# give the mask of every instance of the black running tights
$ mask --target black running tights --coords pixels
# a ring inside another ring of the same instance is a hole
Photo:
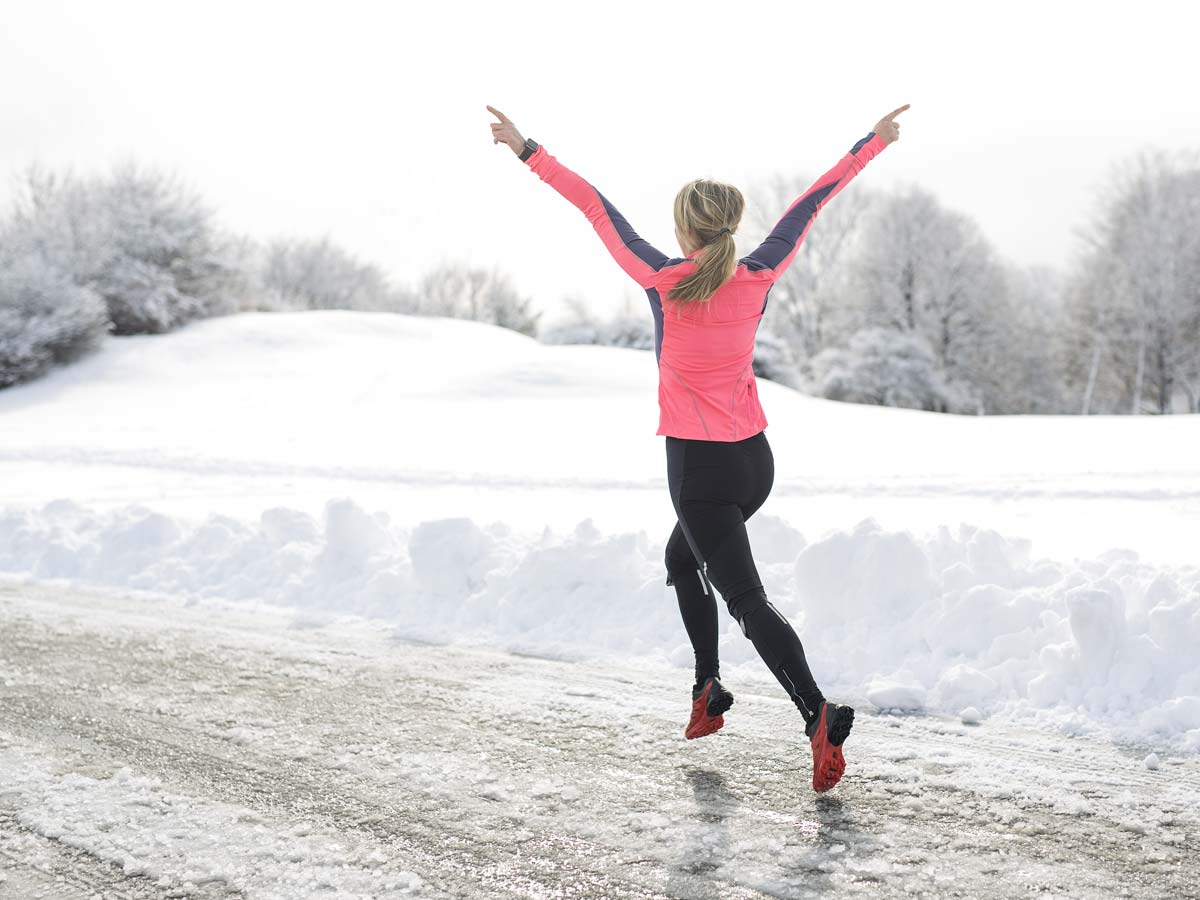
[[[808,722],[814,716],[824,698],[814,682],[800,641],[791,625],[768,600],[751,554],[745,522],[766,500],[774,480],[774,459],[764,431],[738,442],[724,442],[666,436],[668,486],[678,520],[666,546],[667,584],[675,587],[684,625],[695,652],[697,685],[710,675],[718,675],[718,613],[713,586],[719,591],[728,610]]]

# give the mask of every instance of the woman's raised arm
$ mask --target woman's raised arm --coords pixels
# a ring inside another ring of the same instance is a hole
[[[616,262],[643,288],[651,287],[655,274],[669,258],[636,233],[621,213],[587,181],[562,164],[535,141],[525,139],[505,115],[490,105],[486,108],[500,119],[490,124],[495,143],[504,143],[543,180],[583,212]]]
[[[869,134],[857,142],[837,164],[819,178],[799,197],[789,207],[764,241],[744,259],[752,271],[767,270],[772,282],[783,274],[792,261],[820,209],[854,178],[884,147],[898,139],[899,125],[892,120],[911,105],[905,104],[880,119]]]

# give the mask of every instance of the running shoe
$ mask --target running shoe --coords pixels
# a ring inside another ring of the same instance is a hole
[[[685,738],[692,739],[710,734],[720,729],[724,723],[722,714],[731,706],[734,698],[732,694],[726,690],[714,675],[705,679],[701,687],[693,689],[692,695],[693,699],[691,718],[685,730]]]
[[[813,755],[813,789],[818,792],[827,791],[836,785],[845,772],[845,762],[841,747],[852,727],[855,711],[848,706],[822,701],[818,714],[806,727],[806,734],[810,739]]]

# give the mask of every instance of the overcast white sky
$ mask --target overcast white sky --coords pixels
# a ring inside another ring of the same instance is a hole
[[[583,216],[490,137],[489,102],[605,194],[645,238],[676,256],[670,203],[682,182],[705,175],[742,186],[777,172],[815,177],[835,163],[883,114],[906,102],[901,135],[860,177],[882,188],[914,180],[934,191],[946,205],[973,216],[1003,255],[1018,262],[1062,264],[1076,247],[1070,230],[1087,218],[1095,188],[1124,158],[1144,147],[1200,146],[1200,80],[1195,71],[1198,6],[1184,2],[1095,3],[1073,2],[938,3],[654,2],[384,3],[226,2],[3,0],[0,71],[5,100],[0,172],[11,174],[33,161],[91,171],[127,156],[176,171],[203,193],[226,225],[259,237],[328,235],[410,284],[443,258],[500,266],[553,317],[564,294],[582,295],[602,313],[645,295],[609,258]],[[762,236],[746,228],[740,237],[744,253]]]

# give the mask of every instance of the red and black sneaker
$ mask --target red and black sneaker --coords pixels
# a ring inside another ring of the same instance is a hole
[[[716,676],[708,676],[699,688],[693,688],[692,696],[693,700],[690,720],[685,730],[685,738],[692,739],[707,735],[719,730],[723,725],[723,712],[729,709],[734,699],[733,695],[722,686]]]
[[[806,735],[810,738],[813,754],[813,789],[818,792],[827,791],[836,785],[845,772],[845,762],[841,747],[852,727],[855,712],[851,707],[822,701],[818,714],[806,728]]]

